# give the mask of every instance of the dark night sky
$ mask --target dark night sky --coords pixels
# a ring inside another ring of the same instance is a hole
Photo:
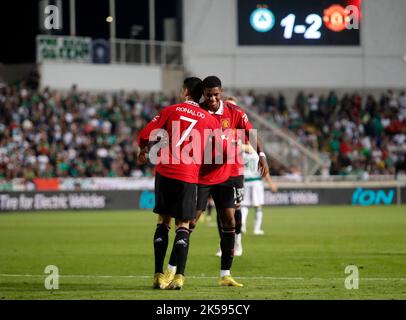
[[[1,5],[3,14],[0,23],[0,34],[2,42],[0,54],[0,62],[7,64],[12,63],[35,62],[35,38],[37,34],[41,34],[39,27],[39,0],[25,0],[23,1],[5,1]],[[78,36],[86,36],[94,38],[103,38],[108,39],[109,35],[109,25],[106,21],[106,18],[109,14],[109,0],[76,0],[76,32]],[[135,39],[149,39],[149,18],[148,0],[116,0],[116,38],[131,38],[130,30],[132,25],[141,25],[144,29]],[[181,9],[180,5],[183,0],[155,0],[156,12],[156,40],[163,40],[163,19],[169,17],[177,18],[178,22],[179,40],[181,40]],[[63,29],[55,34],[69,35],[69,0],[62,0],[63,6]]]

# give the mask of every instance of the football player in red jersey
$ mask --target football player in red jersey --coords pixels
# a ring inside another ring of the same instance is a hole
[[[206,169],[203,165],[199,178],[198,201],[198,210],[204,210],[207,202],[207,197],[210,192],[213,196],[219,217],[221,232],[221,240],[220,245],[222,252],[220,277],[220,284],[225,285],[236,286],[241,285],[231,277],[230,271],[232,264],[234,254],[235,234],[235,209],[237,189],[241,188],[240,183],[242,179],[243,162],[240,158],[240,152],[236,151],[235,160],[231,165],[231,170],[230,177],[227,181],[212,187],[207,187],[206,183],[209,183],[215,173],[209,166],[207,172],[202,174],[202,170]],[[210,76],[203,80],[203,90],[204,102],[203,107],[216,117],[220,122],[223,129],[243,129],[245,132],[245,140],[250,137],[250,132],[253,128],[245,112],[239,107],[229,102],[224,102],[221,100],[222,86],[220,79],[214,76]],[[262,176],[266,176],[270,172],[262,146],[255,135],[253,137],[258,141],[251,141],[252,144],[257,146],[257,151],[260,156],[259,163],[260,172]]]
[[[153,287],[163,289],[182,289],[184,282],[184,274],[189,246],[189,224],[196,216],[197,187],[198,177],[204,151],[209,140],[204,130],[220,130],[220,123],[209,112],[201,108],[198,103],[202,94],[202,81],[196,77],[185,78],[182,93],[182,97],[185,102],[164,108],[139,134],[138,141],[141,151],[138,157],[139,163],[146,163],[148,152],[150,157],[154,156],[153,151],[154,147],[158,151],[154,158],[156,166],[155,187],[155,195],[156,203],[153,211],[158,214],[158,222],[154,237],[155,272]],[[168,232],[170,228],[171,218],[175,218],[176,232],[173,249],[175,252],[177,269],[176,274],[170,282],[166,281],[163,272],[163,264],[168,244]],[[148,151],[148,144],[152,141],[157,140],[158,135],[162,139]]]
[[[219,284],[223,286],[244,286],[232,278],[230,272],[234,255],[235,231],[236,180],[240,174],[241,163],[238,163],[238,157],[232,157],[232,163],[214,164],[207,165],[203,164],[200,169],[198,191],[197,216],[195,220],[191,225],[191,229],[193,229],[202,212],[205,211],[209,194],[213,197],[218,215],[220,219],[220,245],[222,252],[220,278]],[[223,130],[234,129],[239,129],[243,130],[245,134],[245,138],[249,137],[257,141],[251,141],[252,145],[257,146],[257,151],[260,156],[259,163],[259,168],[262,176],[266,176],[269,172],[267,161],[261,144],[253,131],[254,135],[249,133],[253,128],[246,114],[242,109],[235,105],[221,100],[222,88],[221,80],[215,76],[209,76],[203,80],[203,90],[204,102],[200,105],[219,120]],[[170,279],[170,273],[174,272],[176,264],[174,264],[174,254],[172,254],[166,274]],[[234,156],[240,153],[236,147]]]
[[[236,155],[236,161],[232,171],[231,176],[234,182],[235,190],[235,237],[234,256],[242,256],[242,237],[241,230],[242,222],[241,203],[244,198],[244,160],[245,159],[241,158],[242,152],[241,152]],[[225,101],[234,105],[237,106],[237,98],[230,96]],[[219,230],[221,230],[220,225],[220,220],[217,214],[217,222]],[[221,249],[220,247],[216,254],[218,257],[222,255]],[[245,144],[245,141],[240,141]]]

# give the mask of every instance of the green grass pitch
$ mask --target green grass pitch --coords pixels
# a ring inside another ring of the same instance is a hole
[[[225,300],[264,299],[406,299],[406,208],[402,206],[382,207],[297,207],[264,209],[264,236],[252,235],[254,213],[251,208],[248,221],[248,231],[243,240],[244,252],[242,257],[235,257],[232,274],[246,286],[242,288],[219,287],[217,283],[219,274],[220,259],[214,255],[218,247],[218,233],[213,224],[206,221],[200,222],[191,237],[191,245],[187,264],[185,287],[180,291],[152,290],[153,260],[152,239],[156,221],[155,214],[145,211],[16,213],[0,213],[0,299],[125,299],[150,300],[218,299]],[[58,290],[48,291],[44,286],[46,275],[43,271],[47,265],[57,265],[60,274]],[[356,265],[359,269],[359,288],[351,290],[345,289],[344,282],[347,276],[344,272],[347,265]],[[172,227],[167,259],[174,235]]]

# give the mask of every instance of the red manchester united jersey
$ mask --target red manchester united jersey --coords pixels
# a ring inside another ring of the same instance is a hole
[[[139,133],[138,142],[141,149],[147,146],[150,141],[153,141],[160,137],[159,142],[152,147],[149,154],[151,162],[156,164],[156,171],[163,176],[170,178],[179,180],[190,183],[197,183],[200,167],[204,159],[204,153],[208,140],[207,136],[204,131],[220,129],[220,123],[210,113],[203,109],[196,103],[188,100],[187,102],[166,107]],[[153,155],[156,162],[152,161]]]
[[[227,163],[220,165],[203,165],[200,170],[199,179],[199,184],[210,185],[221,183],[227,180],[231,176],[237,176],[243,174],[244,163],[241,157],[238,156],[238,148],[234,148],[235,153],[231,164]],[[249,135],[249,130],[253,129],[253,127],[244,111],[240,107],[222,100],[219,108],[216,113],[211,113],[220,123],[223,130],[231,129],[235,131],[242,128],[245,132],[245,141]],[[203,108],[208,108],[204,105],[202,105]],[[238,138],[236,134],[235,134],[234,138]]]

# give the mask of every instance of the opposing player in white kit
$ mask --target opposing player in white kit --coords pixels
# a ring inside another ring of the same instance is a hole
[[[264,184],[258,169],[258,155],[252,147],[249,145],[245,148],[244,157],[244,198],[241,204],[242,220],[242,224],[241,229],[243,233],[246,233],[246,225],[249,207],[254,207],[256,211],[255,221],[253,233],[256,235],[261,235],[265,232],[261,229],[262,223],[262,207],[264,204]],[[273,193],[277,191],[277,186],[273,183],[269,174],[264,178]]]

